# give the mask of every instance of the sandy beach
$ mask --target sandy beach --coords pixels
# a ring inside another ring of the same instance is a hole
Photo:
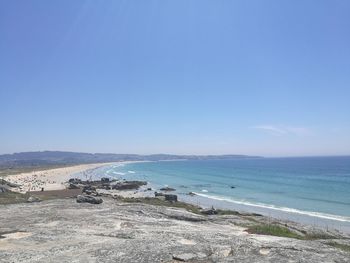
[[[85,164],[77,165],[66,167],[44,170],[34,171],[26,173],[22,173],[14,175],[10,175],[6,177],[6,180],[12,183],[20,185],[18,188],[14,188],[13,190],[23,193],[31,191],[40,191],[43,187],[45,191],[46,190],[61,190],[66,188],[65,183],[70,179],[73,174],[109,165],[116,164],[118,163],[115,162],[111,163],[105,163]]]

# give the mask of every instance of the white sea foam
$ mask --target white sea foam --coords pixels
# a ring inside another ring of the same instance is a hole
[[[304,215],[321,218],[326,219],[339,221],[344,222],[350,222],[350,217],[336,215],[324,213],[315,212],[299,210],[297,209],[285,207],[280,207],[272,205],[260,203],[253,203],[246,201],[235,200],[230,198],[218,196],[199,193],[195,192],[198,196],[200,196],[212,199],[221,201],[225,201],[238,204],[243,205],[262,208],[269,209],[286,212]]]
[[[128,173],[133,174],[135,174],[135,171],[128,171]]]
[[[113,171],[112,173],[118,175],[122,175],[122,176],[126,174],[122,172],[117,172]]]
[[[203,192],[208,192],[208,190],[204,189],[200,190]]]
[[[118,163],[120,164],[115,164],[111,166],[114,168],[116,168],[125,166],[125,164],[123,163]]]

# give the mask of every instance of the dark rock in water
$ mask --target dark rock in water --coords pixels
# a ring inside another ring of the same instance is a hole
[[[169,187],[165,187],[160,189],[162,191],[176,191],[176,189]]]
[[[68,187],[68,189],[79,189],[79,186],[75,185],[77,184],[70,183]]]
[[[79,203],[87,203],[96,204],[100,204],[104,201],[100,198],[88,195],[78,195],[76,201]]]
[[[147,188],[147,191],[152,191],[152,188]]]
[[[34,196],[30,196],[27,200],[28,203],[40,202],[43,201],[39,198]]]
[[[235,186],[231,186],[231,189],[237,188]]]
[[[155,192],[155,197],[164,196],[165,194],[157,192]]]
[[[188,195],[193,196],[197,195],[193,192],[189,192]]]
[[[177,196],[178,195],[169,194],[165,194],[164,196],[166,201],[175,202],[177,202],[178,201]]]
[[[110,182],[110,179],[105,177],[102,177],[101,180],[101,182]]]

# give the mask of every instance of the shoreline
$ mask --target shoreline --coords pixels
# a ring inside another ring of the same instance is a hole
[[[75,165],[67,167],[36,171],[7,176],[6,180],[22,186],[12,190],[22,193],[40,191],[44,187],[44,191],[61,190],[67,189],[69,179],[73,177],[83,178],[85,176],[89,175],[97,180],[104,176],[104,174],[99,173],[101,168],[117,168],[115,167],[134,163],[139,161],[123,161],[119,162],[113,162]],[[194,196],[189,196],[184,193],[177,191],[173,193],[178,195],[180,201],[190,204],[200,206],[204,208],[209,208],[213,206],[220,209],[228,209],[234,211],[243,212],[258,213],[277,220],[290,221],[322,229],[333,229],[348,234],[350,233],[350,222],[340,222],[333,219],[323,218],[311,215],[294,213],[292,212],[272,210],[271,209],[234,203],[223,200],[217,200],[198,194]],[[115,194],[128,198],[136,198],[149,197],[154,195],[154,191],[159,191],[158,186],[151,182],[147,182],[152,188],[152,192],[146,192],[143,187],[135,191],[116,191],[110,192],[111,195]],[[133,178],[133,174],[124,174],[119,176],[119,180],[124,179]],[[117,176],[106,175],[106,177],[116,178]],[[108,194],[106,192],[102,194]]]
[[[213,206],[218,209],[226,209],[246,213],[257,213],[269,218],[279,221],[286,221],[295,223],[299,224],[313,228],[324,230],[334,230],[346,235],[350,235],[350,222],[345,222],[339,221],[332,219],[328,219],[306,214],[300,214],[293,212],[289,212],[277,210],[273,210],[268,208],[252,207],[243,204],[239,204],[218,200],[213,199],[205,197],[199,195],[191,196],[180,194],[179,196],[179,200],[190,204],[198,205],[205,208],[209,208]]]
[[[343,233],[350,234],[350,223],[345,216],[337,215],[329,215],[335,218],[328,217],[328,214],[324,214],[321,212],[306,211],[293,208],[286,207],[286,210],[280,210],[279,207],[274,208],[264,207],[258,204],[247,205],[247,204],[235,202],[231,202],[227,200],[220,200],[206,196],[201,196],[202,194],[197,192],[195,196],[190,196],[181,189],[177,189],[174,194],[178,195],[179,200],[190,204],[197,205],[205,208],[209,208],[213,206],[220,209],[227,209],[240,212],[258,213],[264,215],[264,216],[273,218],[277,220],[288,221],[310,226],[310,227],[322,229],[332,229]],[[152,187],[152,190],[159,191],[160,185],[155,182],[148,181],[148,185]],[[127,180],[129,178],[136,179],[132,174],[126,174],[119,176]],[[135,197],[141,197],[143,189],[139,191],[136,191]],[[133,197],[132,191],[122,195],[125,197]],[[145,193],[145,197],[149,197],[149,193]],[[141,179],[136,177],[137,180]]]

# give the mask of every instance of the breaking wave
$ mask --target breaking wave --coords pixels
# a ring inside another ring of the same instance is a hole
[[[339,221],[344,222],[350,222],[350,217],[336,215],[324,213],[308,211],[301,210],[287,207],[281,207],[267,204],[259,203],[254,203],[246,201],[236,200],[230,198],[200,193],[194,192],[199,196],[200,196],[220,201],[224,201],[237,204],[249,206],[275,210],[280,211],[304,215],[321,218],[326,219]]]

